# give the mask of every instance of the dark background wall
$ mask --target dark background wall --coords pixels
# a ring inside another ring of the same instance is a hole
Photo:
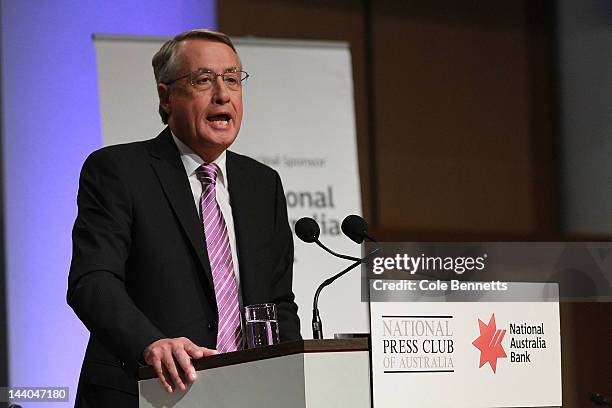
[[[350,42],[353,59],[357,136],[364,216],[379,239],[400,241],[489,240],[558,240],[591,238],[570,236],[563,231],[563,208],[560,197],[560,105],[557,45],[558,31],[556,2],[541,0],[359,0],[273,0],[262,2],[227,0],[218,3],[218,28],[232,36],[253,36],[275,38],[337,40]],[[561,305],[564,407],[590,406],[588,397],[595,391],[612,395],[612,304],[566,303]],[[303,79],[316,85],[317,75],[325,75],[313,69],[313,76]],[[597,239],[608,239],[612,234],[599,235]]]
[[[392,235],[408,232],[527,236],[558,233],[557,215],[553,205],[556,195],[556,164],[550,147],[554,146],[551,77],[551,11],[540,1],[408,1],[402,0],[352,1],[345,0],[331,1],[281,0],[262,2],[232,0],[219,3],[219,28],[232,35],[349,41],[353,55],[358,141],[365,215],[380,233]],[[313,77],[304,79],[316,83],[317,71],[313,66]]]

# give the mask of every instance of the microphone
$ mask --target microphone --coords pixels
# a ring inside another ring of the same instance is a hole
[[[612,403],[606,398],[602,395],[598,393],[595,393],[591,395],[590,399],[595,405],[604,406],[612,406]]]
[[[298,220],[295,225],[295,231],[297,236],[303,241],[307,243],[311,243],[317,241],[319,237],[320,233],[320,229],[318,223],[314,219],[307,217],[303,217]]]
[[[312,330],[314,339],[323,339],[323,334],[322,323],[318,308],[318,302],[319,296],[323,288],[329,285],[339,278],[365,261],[380,249],[375,250],[362,259],[340,254],[339,254],[326,247],[319,241],[320,229],[317,223],[314,219],[307,217],[303,217],[296,222],[295,227],[296,235],[303,241],[307,243],[315,242],[328,253],[340,258],[354,261],[354,263],[337,274],[325,280],[316,290],[313,301],[313,307]]]
[[[319,226],[315,220],[309,217],[303,217],[296,222],[295,227],[295,231],[297,236],[303,241],[307,243],[315,242],[316,244],[327,252],[336,257],[347,260],[354,261],[358,261],[361,259],[354,257],[337,253],[333,251],[319,241],[320,230]]]
[[[360,244],[365,240],[372,242],[378,242],[368,234],[368,227],[366,221],[361,217],[357,215],[348,215],[343,221],[341,225],[341,229],[344,234],[349,238],[358,244]]]

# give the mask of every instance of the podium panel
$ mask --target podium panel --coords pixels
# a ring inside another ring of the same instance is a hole
[[[139,408],[160,408],[165,407],[188,408],[194,407],[227,408],[245,407],[254,408],[321,408],[347,406],[358,408],[370,408],[369,352],[366,339],[353,340],[309,340],[289,343],[259,349],[242,351],[209,357],[195,363],[198,378],[187,391],[168,394],[148,367],[142,370],[139,385]]]
[[[378,295],[380,301],[371,302],[372,355],[374,404],[376,408],[395,408],[400,400],[410,401],[412,406],[421,408],[528,407],[557,407],[562,405],[561,354],[558,293],[557,284],[507,282],[507,289],[497,294],[489,293],[476,297],[473,292],[453,292],[433,294],[418,290],[394,292],[386,302]]]

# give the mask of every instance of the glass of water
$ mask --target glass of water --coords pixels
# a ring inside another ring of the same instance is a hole
[[[272,345],[279,343],[279,337],[277,316],[276,305],[272,303],[245,306],[246,335],[248,348],[254,348]]]

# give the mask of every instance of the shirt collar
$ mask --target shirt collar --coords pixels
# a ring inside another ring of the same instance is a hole
[[[205,163],[203,159],[193,151],[190,147],[185,144],[172,133],[172,137],[179,151],[181,159],[188,177],[191,177],[200,166]],[[226,151],[224,150],[212,163],[216,164],[219,167],[220,171],[218,175],[218,179],[226,189],[228,186],[226,175]]]

